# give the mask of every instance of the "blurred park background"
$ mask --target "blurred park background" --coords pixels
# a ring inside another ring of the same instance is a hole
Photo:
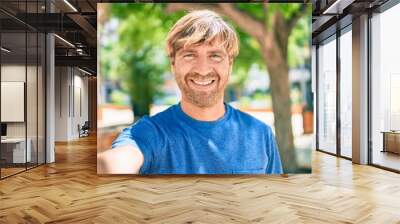
[[[98,148],[99,152],[110,148],[112,142],[120,131],[144,115],[153,115],[180,101],[180,93],[170,69],[169,61],[165,51],[165,42],[168,31],[178,19],[193,9],[209,9],[221,14],[236,30],[240,39],[240,52],[234,63],[233,70],[225,96],[225,101],[234,107],[250,114],[272,127],[274,131],[286,173],[311,173],[311,157],[313,125],[313,94],[311,88],[311,5],[294,3],[226,3],[222,4],[186,3],[167,3],[163,4],[145,3],[98,3],[98,60],[99,64],[98,103]]]

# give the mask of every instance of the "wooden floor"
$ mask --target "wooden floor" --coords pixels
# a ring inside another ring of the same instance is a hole
[[[18,167],[5,167],[7,168],[2,167],[1,170],[1,178],[4,178],[24,171],[27,169],[31,169],[36,167],[38,165],[36,164],[30,164],[28,163],[26,168],[25,169],[25,164],[18,164]]]
[[[1,168],[1,176],[2,178],[5,177],[21,172],[26,170],[24,166],[23,168],[20,167],[16,168]]]
[[[126,176],[96,176],[96,138],[89,137],[80,141],[56,145],[56,163],[36,168],[0,181],[0,223],[178,223],[374,223],[400,223],[400,175],[369,166],[352,165],[349,161],[318,152],[313,153],[313,175],[292,175],[288,177],[272,176],[161,176],[154,177]]]
[[[391,169],[400,170],[400,154],[397,154],[389,152],[383,152],[376,150],[373,155],[373,163],[379,165],[391,168]]]

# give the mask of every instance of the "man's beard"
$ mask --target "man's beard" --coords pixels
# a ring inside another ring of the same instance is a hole
[[[220,76],[216,72],[212,72],[204,76],[197,73],[188,73],[181,77],[176,78],[178,85],[182,93],[182,97],[183,97],[191,103],[199,107],[210,107],[218,103],[221,98],[223,98],[225,85],[219,85],[225,80],[221,80]],[[206,91],[195,90],[189,86],[189,82],[193,79],[198,81],[215,80],[212,84],[216,86],[213,89]]]

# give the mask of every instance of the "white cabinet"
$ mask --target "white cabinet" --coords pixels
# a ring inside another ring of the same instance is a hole
[[[12,162],[15,163],[20,163],[31,162],[32,160],[32,155],[31,150],[32,146],[32,142],[30,138],[27,138],[27,149],[25,152],[25,138],[8,138],[6,139],[2,139],[1,142],[2,145],[8,145],[8,147],[12,147]]]

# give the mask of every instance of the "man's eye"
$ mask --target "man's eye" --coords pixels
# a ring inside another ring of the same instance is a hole
[[[210,56],[212,57],[211,58],[216,61],[221,61],[222,60],[222,56],[215,54]]]
[[[183,57],[186,59],[190,59],[194,57],[194,54],[185,54]]]

